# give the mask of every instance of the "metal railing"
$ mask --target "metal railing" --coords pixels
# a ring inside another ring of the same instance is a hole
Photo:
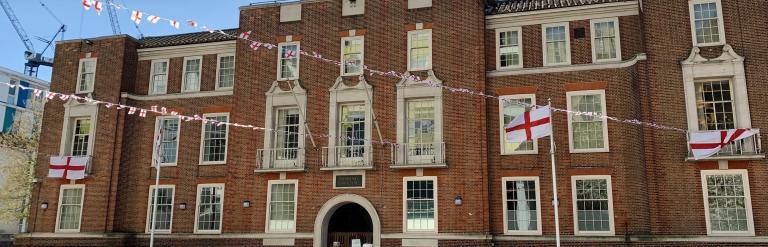
[[[276,149],[261,149],[257,150],[257,170],[289,170],[304,169],[304,150],[301,148],[278,148]]]
[[[370,145],[355,145],[352,146],[323,147],[323,168],[330,168],[371,168],[372,166],[371,158],[372,150]]]
[[[445,166],[445,142],[437,142],[435,143],[399,143],[392,146],[392,154],[393,166]]]
[[[739,157],[746,158],[754,156],[764,156],[761,147],[761,142],[760,129],[751,129],[755,134],[755,135],[736,141],[725,146],[717,153],[706,159],[712,160],[721,159],[738,159]],[[721,130],[716,130],[712,131],[689,131],[688,136],[687,134],[688,143],[690,143],[691,133],[697,133],[712,132]],[[688,145],[688,158],[692,160],[693,154],[690,145]]]

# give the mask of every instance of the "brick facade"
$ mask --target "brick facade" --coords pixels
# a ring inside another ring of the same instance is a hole
[[[324,246],[312,239],[329,201],[354,195],[371,204],[378,217],[382,247],[419,242],[442,246],[529,246],[552,245],[555,234],[548,137],[538,141],[538,154],[501,155],[499,100],[442,90],[442,140],[445,144],[447,166],[394,169],[390,145],[372,144],[372,169],[364,170],[365,189],[333,189],[334,172],[323,168],[323,147],[329,146],[329,138],[321,136],[329,132],[330,91],[339,76],[339,67],[303,55],[300,62],[299,85],[306,90],[306,125],[316,137],[304,140],[305,163],[302,171],[258,172],[257,150],[264,148],[265,131],[228,127],[226,164],[200,166],[201,121],[181,121],[177,164],[161,170],[161,184],[175,185],[172,234],[159,235],[156,244],[172,246],[261,246],[272,240],[290,241],[295,246]],[[342,1],[307,1],[301,5],[301,21],[280,23],[281,5],[244,6],[240,10],[239,31],[253,30],[252,38],[276,44],[289,38],[300,42],[302,51],[315,51],[330,59],[339,60],[340,39],[352,31],[365,38],[365,64],[376,70],[407,71],[408,32],[419,27],[432,30],[432,73],[446,85],[494,95],[535,94],[539,106],[551,99],[552,107],[567,108],[567,92],[604,89],[607,115],[624,119],[637,119],[687,129],[686,108],[680,63],[692,53],[688,1],[658,2],[610,1],[592,5],[529,12],[569,23],[571,65],[543,67],[541,24],[534,20],[521,25],[524,68],[497,72],[495,17],[516,18],[515,13],[486,12],[488,2],[480,0],[432,1],[432,7],[408,10],[408,1],[367,1],[365,15],[342,16]],[[764,159],[726,162],[728,169],[746,169],[749,176],[755,237],[708,237],[702,194],[700,169],[721,169],[723,161],[688,162],[685,133],[607,121],[609,152],[570,153],[567,115],[559,112],[553,114],[558,180],[560,227],[565,246],[667,246],[764,245],[768,227],[765,217],[766,204]],[[143,42],[124,35],[58,42],[51,91],[75,93],[79,58],[90,56],[98,58],[94,99],[147,108],[158,104],[183,114],[228,113],[231,122],[265,126],[268,107],[266,94],[276,80],[278,49],[252,50],[245,41],[219,41],[167,46],[164,55],[147,55],[158,48],[157,42],[150,48],[142,47]],[[74,183],[86,185],[80,233],[55,233],[60,185],[70,181],[46,178],[48,157],[60,154],[65,104],[54,99],[46,105],[36,173],[41,182],[35,185],[29,228],[34,234],[19,235],[14,244],[28,246],[148,246],[146,230],[149,186],[154,184],[155,173],[151,165],[155,115],[140,118],[118,109],[98,108],[91,176]],[[764,95],[759,83],[768,79],[768,71],[761,64],[768,62],[764,41],[766,13],[758,8],[757,0],[744,3],[722,0],[726,42],[744,59],[753,129],[767,125],[760,101]],[[611,175],[614,234],[610,236],[575,236],[571,178],[580,175]],[[505,235],[502,177],[538,176],[542,235],[517,236]],[[436,176],[438,233],[414,234],[404,233],[403,177]],[[589,17],[576,14],[577,8],[623,7],[618,13],[622,61],[594,65]],[[393,142],[398,139],[398,78],[363,74],[372,89],[372,108],[378,122],[370,136]],[[266,231],[269,181],[298,180],[295,232],[276,234]],[[194,234],[198,184],[225,183],[221,234],[207,235]],[[205,50],[227,46],[235,54],[235,87],[230,90],[216,90],[217,53]],[[202,55],[200,93],[181,93],[184,56]],[[169,59],[167,96],[148,96],[152,58]],[[701,48],[702,57],[719,57],[723,46]],[[355,86],[358,76],[342,77],[344,85]],[[575,38],[573,30],[584,27],[585,38]],[[455,197],[461,196],[462,205],[454,205]],[[413,72],[425,78],[427,72]],[[287,81],[277,84],[287,89]]]

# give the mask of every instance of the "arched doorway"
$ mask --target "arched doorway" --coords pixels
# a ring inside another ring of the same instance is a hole
[[[343,194],[335,197],[327,201],[319,210],[315,222],[313,247],[333,247],[331,240],[338,237],[342,240],[349,239],[346,243],[340,243],[341,246],[351,246],[352,239],[360,239],[362,244],[367,243],[371,243],[375,246],[381,246],[381,223],[373,204],[363,197],[358,195],[350,194]]]
[[[353,241],[363,244],[373,242],[372,226],[372,222],[368,213],[363,207],[355,203],[349,203],[338,208],[331,217],[327,227],[328,231],[327,236],[326,246],[335,247],[333,246],[344,247],[352,247]]]

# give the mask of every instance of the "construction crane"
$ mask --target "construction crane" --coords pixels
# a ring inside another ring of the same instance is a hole
[[[43,4],[43,6],[61,25],[57,31],[50,40],[37,37],[37,39],[47,44],[41,53],[35,51],[34,46],[26,32],[7,1],[8,0],[0,0],[0,4],[18,35],[24,44],[27,50],[24,52],[24,56],[27,61],[25,64],[25,74],[32,76],[37,76],[38,69],[40,65],[52,67],[53,65],[53,59],[43,56],[44,52],[48,49],[59,34],[63,34],[66,30],[66,26]]]
[[[116,11],[112,0],[106,0],[106,6],[110,21],[113,34],[118,35],[116,34],[121,34],[120,26],[118,20],[117,13]]]

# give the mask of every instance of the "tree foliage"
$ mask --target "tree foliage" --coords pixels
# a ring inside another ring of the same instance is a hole
[[[34,173],[36,162],[37,151],[41,125],[43,103],[36,100],[30,100],[28,104],[28,111],[17,111],[17,115],[11,128],[7,133],[0,133],[0,169],[0,221],[11,222],[18,222],[28,216],[29,212],[29,204],[35,179]]]

